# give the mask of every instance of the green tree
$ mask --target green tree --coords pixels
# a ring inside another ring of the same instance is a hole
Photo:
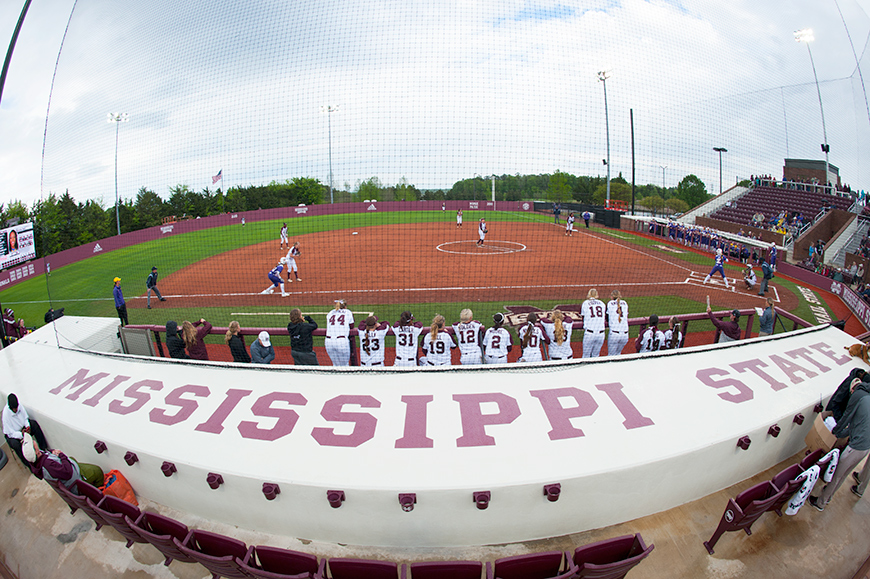
[[[324,186],[318,179],[310,178],[297,177],[289,181],[289,188],[291,195],[290,203],[287,205],[296,205],[300,204],[313,205],[322,203],[325,195]]]
[[[354,196],[354,201],[360,202],[366,200],[380,200],[382,195],[382,187],[378,177],[372,177],[367,180],[357,183],[357,191]]]
[[[25,204],[19,200],[14,200],[5,207],[0,203],[0,226],[5,226],[6,220],[18,218],[20,222],[24,222],[30,219],[30,212]]]
[[[680,182],[677,187],[676,197],[685,201],[690,209],[696,207],[714,196],[707,193],[704,183],[695,174],[690,174],[683,178]]]
[[[640,205],[646,208],[652,212],[654,216],[658,213],[662,211],[665,206],[665,201],[660,197],[656,195],[646,197],[642,198],[639,202]]]
[[[568,175],[557,170],[554,174],[550,175],[549,179],[549,183],[547,191],[547,199],[552,202],[562,203],[571,200],[571,188],[569,185],[569,180]]]
[[[396,185],[394,194],[395,200],[415,201],[420,199],[420,192],[414,185],[410,185],[405,177],[402,177],[398,184]]]
[[[137,228],[146,228],[158,225],[162,223],[162,218],[167,214],[162,199],[154,192],[144,187],[139,189],[135,203],[136,219]]]
[[[35,243],[38,257],[49,255],[60,251],[60,235],[64,225],[64,220],[58,207],[58,200],[54,194],[50,193],[47,197],[36,202],[33,207],[30,216],[34,223]]]
[[[78,237],[76,241],[76,245],[80,245],[92,242],[110,236],[111,232],[110,223],[114,222],[113,215],[110,222],[109,215],[99,202],[93,200],[89,200],[83,205],[79,205],[80,210],[81,226]]]
[[[671,198],[666,201],[666,206],[668,210],[672,213],[683,213],[688,212],[689,208],[687,203],[681,199],[675,198]]]
[[[622,201],[627,203],[631,203],[631,186],[626,183],[611,180],[611,199]],[[593,203],[600,205],[604,205],[606,200],[606,182],[602,182],[596,189],[593,195]]]
[[[64,222],[64,227],[60,230],[59,235],[60,249],[63,250],[72,248],[78,246],[78,241],[81,231],[81,212],[79,207],[75,202],[67,189],[64,194],[58,200],[58,209]]]

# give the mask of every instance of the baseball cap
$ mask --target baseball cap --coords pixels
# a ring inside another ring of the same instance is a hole
[[[261,331],[258,336],[259,341],[265,346],[267,347],[271,346],[269,333],[265,331]]]
[[[115,277],[113,280],[113,282],[117,282],[121,281],[121,278],[119,277]]]
[[[153,271],[157,270],[157,267],[156,266],[152,266],[151,270]]]
[[[734,309],[731,313],[736,317],[734,318],[739,318],[740,316],[740,312],[738,309]]]

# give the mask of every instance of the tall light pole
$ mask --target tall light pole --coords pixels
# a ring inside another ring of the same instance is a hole
[[[825,154],[825,177],[823,185],[827,191],[828,180],[829,176],[829,152],[830,148],[827,141],[825,120],[821,94],[817,75],[810,47],[810,42],[814,41],[813,29],[807,28],[793,32],[795,41],[800,43],[802,42],[806,44],[808,51],[814,76],[820,107],[824,141],[821,146],[822,150]]]
[[[669,167],[667,166],[660,166],[661,170],[662,168],[663,178],[663,187],[662,185],[663,192],[664,194],[665,186],[665,170]]]
[[[118,149],[119,131],[120,123],[127,122],[129,121],[129,113],[110,113],[107,114],[107,123],[114,123],[116,127],[115,162],[115,172],[116,212],[116,216],[117,234],[120,235],[119,206],[118,175]]]
[[[329,179],[330,203],[334,203],[333,194],[333,179],[332,158],[331,135],[331,114],[339,110],[339,105],[325,105],[321,107],[321,112],[327,113],[328,117],[329,153]]]
[[[611,75],[611,71],[606,70],[597,72],[599,81],[602,82],[604,89],[605,117],[606,123],[606,137],[607,155],[605,161],[607,167],[606,190],[606,206],[609,206],[610,198],[610,151],[609,128],[609,118],[607,102],[606,85],[606,81]]]
[[[714,147],[713,150],[719,153],[719,194],[722,195],[722,153],[727,152],[727,148],[718,147]]]

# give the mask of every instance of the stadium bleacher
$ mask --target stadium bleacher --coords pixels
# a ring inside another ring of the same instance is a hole
[[[838,209],[848,210],[852,203],[850,198],[814,192],[766,186],[760,186],[749,190],[746,194],[739,198],[730,206],[723,207],[710,214],[711,218],[747,225],[751,223],[753,215],[760,213],[764,214],[766,219],[774,217],[782,211],[797,212],[802,214],[805,219],[813,219],[823,208],[832,206]]]

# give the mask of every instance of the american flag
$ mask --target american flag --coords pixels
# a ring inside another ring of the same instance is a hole
[[[216,175],[212,177],[213,183],[214,184],[221,180],[222,178],[222,170],[220,170],[217,175]]]

